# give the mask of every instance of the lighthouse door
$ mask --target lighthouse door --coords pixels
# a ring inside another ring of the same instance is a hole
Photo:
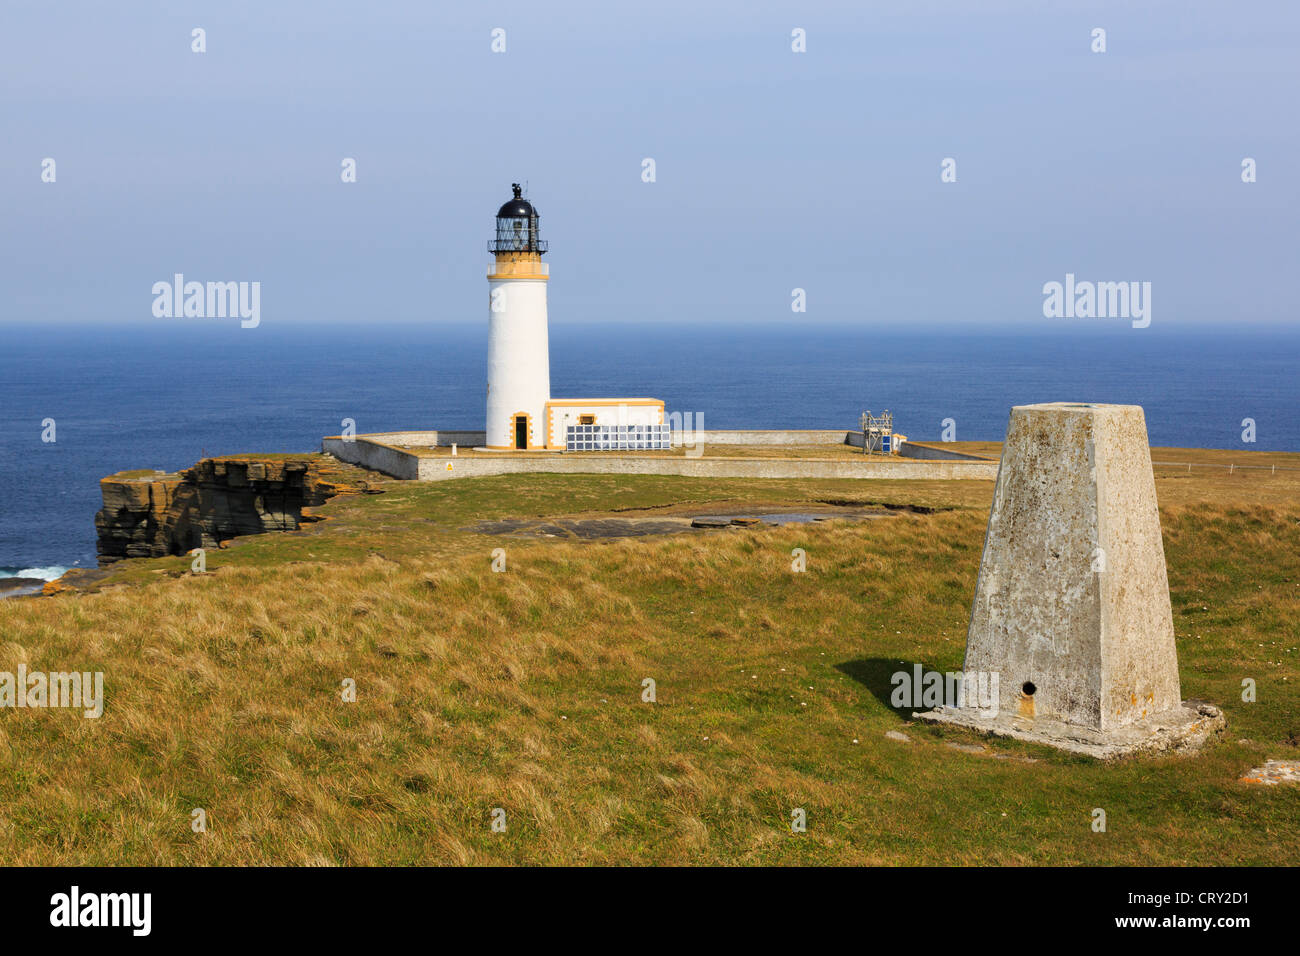
[[[518,449],[526,449],[528,446],[528,422],[526,416],[517,416],[515,419],[515,447]]]

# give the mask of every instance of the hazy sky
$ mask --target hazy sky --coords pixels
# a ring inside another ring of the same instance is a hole
[[[188,279],[262,282],[262,322],[477,321],[486,318],[485,243],[512,181],[527,181],[550,246],[552,321],[680,320],[991,325],[1123,322],[1042,317],[1043,283],[1064,278],[1152,282],[1152,324],[1293,322],[1300,223],[1300,5],[1290,1],[1063,2],[1059,0],[648,3],[184,2],[59,3],[4,0],[0,20],[0,320],[179,321],[152,318],[152,284],[182,271]],[[790,312],[793,288],[806,289],[807,317]],[[343,158],[356,158],[358,182],[339,181]],[[1258,161],[1258,182],[1240,181],[1244,157]],[[191,53],[192,28],[205,28],[207,53]],[[939,181],[944,158],[956,159],[957,183]],[[1091,52],[1093,28],[1106,29],[1107,52]],[[807,53],[792,53],[792,29],[806,30]],[[506,30],[506,53],[492,53],[492,29]],[[40,181],[44,158],[56,160],[57,182]],[[657,182],[641,181],[644,158],[655,159]]]

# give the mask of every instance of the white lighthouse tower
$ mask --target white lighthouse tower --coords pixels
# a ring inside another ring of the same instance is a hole
[[[548,267],[540,260],[548,244],[539,238],[537,210],[523,197],[520,184],[512,184],[514,196],[497,211],[495,239],[487,245],[495,260],[489,272],[489,322],[485,448],[498,451],[588,452],[670,448],[671,429],[665,421],[664,401],[651,398],[552,398],[550,388],[547,295]]]
[[[520,184],[512,184],[514,197],[499,208],[496,220],[496,236],[488,245],[496,260],[489,273],[489,326],[486,413],[486,446],[495,449],[520,449],[543,448],[549,444],[546,415],[550,392],[547,292],[548,268],[541,260],[547,245],[538,235],[538,213],[522,195]]]

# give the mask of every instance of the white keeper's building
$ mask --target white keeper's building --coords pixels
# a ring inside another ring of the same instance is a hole
[[[492,450],[568,450],[669,449],[670,435],[662,401],[650,398],[552,398],[550,390],[547,299],[548,266],[542,260],[548,245],[538,234],[538,212],[522,195],[520,184],[512,184],[514,196],[499,209],[496,220],[496,238],[488,243],[495,260],[489,272],[489,333],[487,366],[486,447]]]

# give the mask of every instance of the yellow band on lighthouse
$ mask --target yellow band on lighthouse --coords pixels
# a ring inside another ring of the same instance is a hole
[[[545,281],[549,278],[547,265],[542,261],[539,253],[503,253],[496,256],[494,265],[488,275],[489,279],[511,278],[516,279],[537,279]]]

